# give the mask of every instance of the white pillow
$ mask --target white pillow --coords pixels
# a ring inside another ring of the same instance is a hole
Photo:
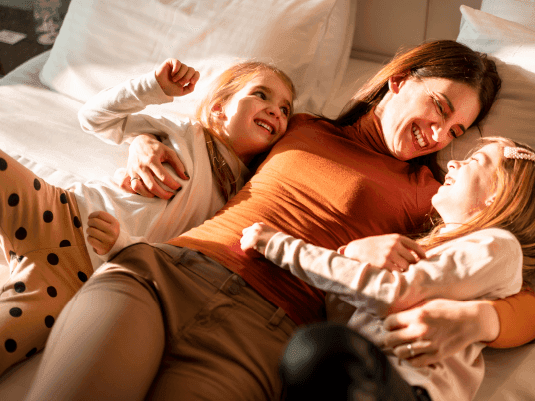
[[[356,6],[352,0],[242,0],[238,1],[218,0],[207,1],[189,0],[72,0],[59,35],[40,76],[42,82],[57,91],[84,102],[101,90],[152,70],[167,58],[174,57],[200,71],[201,79],[194,94],[175,100],[174,105],[179,104],[181,113],[191,115],[204,89],[215,76],[232,64],[247,59],[272,62],[285,71],[292,79],[298,90],[300,109],[317,112],[321,110],[330,94],[337,89],[349,58],[356,11]]]
[[[535,30],[535,2],[532,0],[483,0],[480,9],[485,12],[513,22],[515,22]]]
[[[502,80],[502,86],[488,116],[480,125],[482,136],[490,136],[499,135],[523,142],[535,147],[535,31],[529,29],[524,26],[466,6],[461,6],[461,12],[464,20],[457,40],[475,50],[489,54],[496,63],[498,72]],[[478,128],[472,127],[462,136],[454,141],[439,153],[438,159],[440,164],[444,167],[449,159],[464,159],[467,153],[475,144],[477,139],[480,135]]]

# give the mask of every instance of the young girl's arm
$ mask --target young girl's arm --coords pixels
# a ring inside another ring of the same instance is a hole
[[[88,217],[88,227],[86,231],[88,242],[93,248],[95,252],[102,260],[106,261],[110,259],[118,252],[124,248],[135,243],[142,242],[149,242],[143,237],[134,237],[120,228],[119,221],[112,215],[104,211],[92,212]]]
[[[170,59],[161,64],[156,70],[111,88],[105,90],[92,97],[79,111],[78,116],[82,128],[85,132],[96,134],[105,141],[119,144],[125,141],[127,137],[136,135],[140,133],[150,133],[158,136],[162,135],[158,122],[159,118],[146,115],[132,115],[141,111],[149,105],[167,103],[172,101],[174,96],[182,96],[192,92],[199,78],[199,74],[192,68],[182,64],[177,59]]]
[[[96,253],[101,256],[107,254],[112,248],[118,239],[120,232],[120,225],[118,220],[110,214],[104,211],[92,212],[88,217],[88,227],[86,231],[88,243],[91,245]]]
[[[256,246],[256,250],[265,253],[266,258],[308,283],[325,291],[339,295],[342,300],[360,305],[364,302],[380,316],[386,316],[389,312],[404,310],[430,298],[446,297],[460,300],[478,298],[491,293],[496,297],[508,296],[518,291],[522,283],[521,271],[522,255],[520,246],[514,237],[506,231],[496,229],[470,235],[470,240],[459,240],[441,248],[440,254],[413,264],[405,273],[393,272],[361,262],[346,258],[333,251],[305,243],[282,233],[274,234],[265,245]],[[242,247],[255,249],[255,245],[249,246],[243,241]],[[244,238],[249,236],[246,228]]]

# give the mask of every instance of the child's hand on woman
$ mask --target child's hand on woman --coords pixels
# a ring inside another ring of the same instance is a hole
[[[109,213],[101,211],[91,213],[88,217],[87,240],[97,254],[104,255],[110,251],[117,240],[120,232],[120,225],[117,219]]]
[[[407,269],[409,265],[415,263],[419,260],[425,258],[425,252],[422,247],[412,240],[404,236],[397,234],[385,234],[387,235],[372,236],[352,241],[346,246],[339,249],[339,252],[352,259],[369,263],[373,266],[386,269],[390,271],[398,270],[403,272]]]
[[[171,58],[165,61],[156,69],[155,73],[156,79],[162,89],[167,96],[183,96],[193,92],[200,76],[199,72],[193,68],[181,63],[179,60]]]
[[[256,223],[251,226],[243,229],[242,233],[243,235],[240,241],[242,250],[249,256],[254,257],[264,256],[266,247],[269,241],[278,231],[275,229],[263,223]]]

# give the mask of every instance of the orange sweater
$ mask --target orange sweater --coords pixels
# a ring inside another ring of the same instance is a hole
[[[531,290],[524,290],[513,296],[500,300],[489,302],[494,306],[498,313],[500,324],[500,333],[497,339],[487,345],[496,348],[507,348],[519,346],[535,339],[535,293]]]
[[[292,119],[287,133],[275,146],[250,182],[213,218],[169,242],[174,245],[195,249],[220,262],[231,270],[239,274],[254,288],[267,299],[284,310],[299,325],[324,319],[324,294],[264,259],[250,259],[240,249],[241,230],[256,222],[263,222],[291,235],[316,245],[335,249],[357,238],[393,232],[406,233],[413,231],[422,224],[431,208],[430,199],[440,186],[426,166],[410,176],[408,163],[393,158],[385,145],[377,118],[371,113],[352,126],[339,129],[325,122],[319,122],[307,115],[297,115]]]

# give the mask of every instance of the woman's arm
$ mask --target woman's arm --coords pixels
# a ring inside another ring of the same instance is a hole
[[[488,303],[496,310],[499,321],[499,335],[492,341],[488,343],[489,346],[497,348],[508,348],[522,345],[535,339],[535,293],[530,289],[525,289],[517,294],[501,300],[494,301]]]
[[[394,354],[402,359],[409,359],[414,366],[424,366],[436,363],[460,351],[470,344],[477,342],[485,342],[494,340],[498,335],[500,327],[498,315],[491,302],[483,301],[461,301],[445,299],[434,299],[414,308],[391,315],[385,319],[384,326],[388,333],[385,337],[385,346],[393,349]],[[407,344],[411,344],[412,350],[417,355],[411,359]]]
[[[170,199],[181,186],[177,180],[177,176],[183,179],[189,179],[184,167],[177,154],[174,150],[162,143],[153,135],[144,133],[132,138],[129,149],[129,155],[126,169],[120,169],[115,173],[115,178],[121,187],[126,191],[139,194],[146,197],[152,197],[156,196],[163,199]],[[169,191],[162,187],[160,183],[165,184],[169,189]],[[140,180],[132,180],[132,177],[138,177]]]
[[[473,342],[486,342],[488,346],[499,348],[509,348],[523,345],[535,338],[535,295],[532,290],[526,289],[518,293],[506,298],[494,301],[457,301],[442,299],[430,301],[422,305],[409,310],[390,315],[385,321],[385,327],[389,332],[386,337],[385,345],[392,348],[397,356],[406,359],[410,358],[406,344],[412,344],[412,348],[419,355],[411,359],[411,363],[415,366],[423,366],[435,363],[454,354]]]

